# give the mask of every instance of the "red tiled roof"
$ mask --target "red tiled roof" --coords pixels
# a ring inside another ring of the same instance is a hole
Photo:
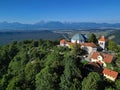
[[[59,43],[66,44],[67,41],[64,39],[63,39],[59,41],[61,42]]]
[[[102,73],[112,77],[115,78],[117,78],[118,74],[118,72],[110,70],[111,69],[104,68],[103,72]]]
[[[107,41],[107,40],[104,36],[100,36],[102,37],[98,40],[101,41]]]
[[[103,54],[104,58],[104,61],[108,63],[111,63],[113,58],[113,56],[109,54]]]
[[[77,43],[76,42],[74,43],[66,41],[68,40],[63,39],[59,41],[61,42],[59,43],[64,44],[69,44],[73,45]]]
[[[97,59],[97,58],[99,55],[103,57],[103,61],[109,63],[111,63],[112,62],[113,56],[109,54],[100,53],[98,52],[94,52],[91,57],[91,58],[96,59]]]
[[[86,46],[95,47],[98,47],[93,43],[84,43],[80,45]]]
[[[97,58],[100,54],[97,52],[93,52],[92,56],[91,57],[91,58],[96,59],[97,59]]]

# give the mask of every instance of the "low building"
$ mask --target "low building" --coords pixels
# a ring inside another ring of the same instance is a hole
[[[63,39],[61,40],[60,41],[60,46],[65,46],[69,48],[72,48],[70,47],[76,44],[79,44],[81,48],[81,49],[85,50],[88,54],[90,54],[97,51],[97,46],[93,43],[86,43],[88,42],[84,43],[77,43],[73,42],[75,43],[71,42],[66,41],[68,40]]]
[[[93,62],[99,62],[103,63],[103,66],[106,67],[106,63],[111,63],[113,59],[113,56],[109,54],[102,53],[98,52],[94,52],[91,56],[90,61]]]
[[[113,59],[113,56],[109,54],[107,54],[100,52],[94,52],[91,57],[91,61],[94,62],[103,61],[107,63],[111,63]]]
[[[102,72],[105,77],[113,81],[115,81],[118,75],[118,72],[105,68],[104,68],[103,72]]]
[[[68,46],[68,44],[66,40],[65,39],[61,39],[63,40],[60,40],[60,46]]]
[[[86,51],[89,53],[87,54],[90,54],[97,51],[97,46],[93,43],[83,43],[82,45],[81,43],[81,48]]]

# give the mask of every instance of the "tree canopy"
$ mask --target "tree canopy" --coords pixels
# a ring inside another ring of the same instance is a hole
[[[17,41],[11,43],[11,44],[0,46],[0,90],[115,90],[119,90],[120,86],[119,85],[120,82],[117,78],[116,82],[112,82],[112,83],[106,80],[101,78],[101,75],[95,72],[89,72],[85,74],[86,69],[84,68],[85,64],[81,62],[81,56],[85,54],[85,53],[80,47],[78,44],[74,45],[72,49],[66,48],[68,47],[61,47],[56,45],[58,45],[58,41],[43,40],[24,40],[26,41],[21,41],[17,42]],[[119,63],[120,58],[118,57],[120,56],[118,53],[117,58],[117,59],[114,64],[114,69],[118,70],[118,72],[120,71],[118,67],[119,67],[120,61]],[[106,83],[103,86],[102,83]]]
[[[99,74],[95,72],[93,72],[89,73],[89,75],[85,78],[83,79],[82,84],[82,90],[100,90],[102,89],[98,87],[100,87],[100,83],[102,80]]]
[[[95,34],[92,33],[89,38],[88,41],[91,42],[95,43],[96,45],[98,42],[98,41]]]

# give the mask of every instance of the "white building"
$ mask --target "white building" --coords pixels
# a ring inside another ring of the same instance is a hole
[[[105,49],[107,43],[107,39],[103,36],[100,36],[102,37],[98,40],[98,43],[100,47],[100,48]]]
[[[104,67],[106,67],[106,63],[111,63],[113,59],[113,56],[109,54],[102,53],[96,52],[94,52],[91,56],[91,57],[90,61],[93,62],[95,62],[102,63]]]
[[[81,43],[81,48],[86,51],[87,51],[88,54],[90,54],[97,51],[97,46],[93,43],[83,43],[82,45]]]
[[[113,81],[115,81],[118,75],[118,72],[110,70],[111,69],[105,68],[104,68],[103,72],[102,72],[105,77]]]
[[[68,44],[66,40],[65,39],[61,39],[63,40],[60,40],[60,46],[68,46]]]

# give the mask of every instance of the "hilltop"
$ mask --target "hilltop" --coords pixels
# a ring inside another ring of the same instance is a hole
[[[59,46],[59,41],[41,40],[42,39],[39,40],[31,40],[19,41],[15,41],[10,44],[1,46],[0,49],[1,53],[0,54],[0,82],[0,89],[3,90],[54,90],[102,90],[107,90],[112,89],[119,90],[120,88],[120,81],[118,77],[116,81],[112,82],[96,72],[91,71],[85,68],[88,63],[84,59],[84,63],[81,57],[88,54],[83,50],[76,44],[71,48],[63,47]],[[120,53],[120,48],[116,43],[112,42],[110,42],[109,50],[113,51],[113,52],[117,53],[116,58],[114,62],[110,64],[108,62],[107,67],[120,73],[120,69],[119,68],[120,64],[119,59],[120,61],[120,56],[119,51]]]

